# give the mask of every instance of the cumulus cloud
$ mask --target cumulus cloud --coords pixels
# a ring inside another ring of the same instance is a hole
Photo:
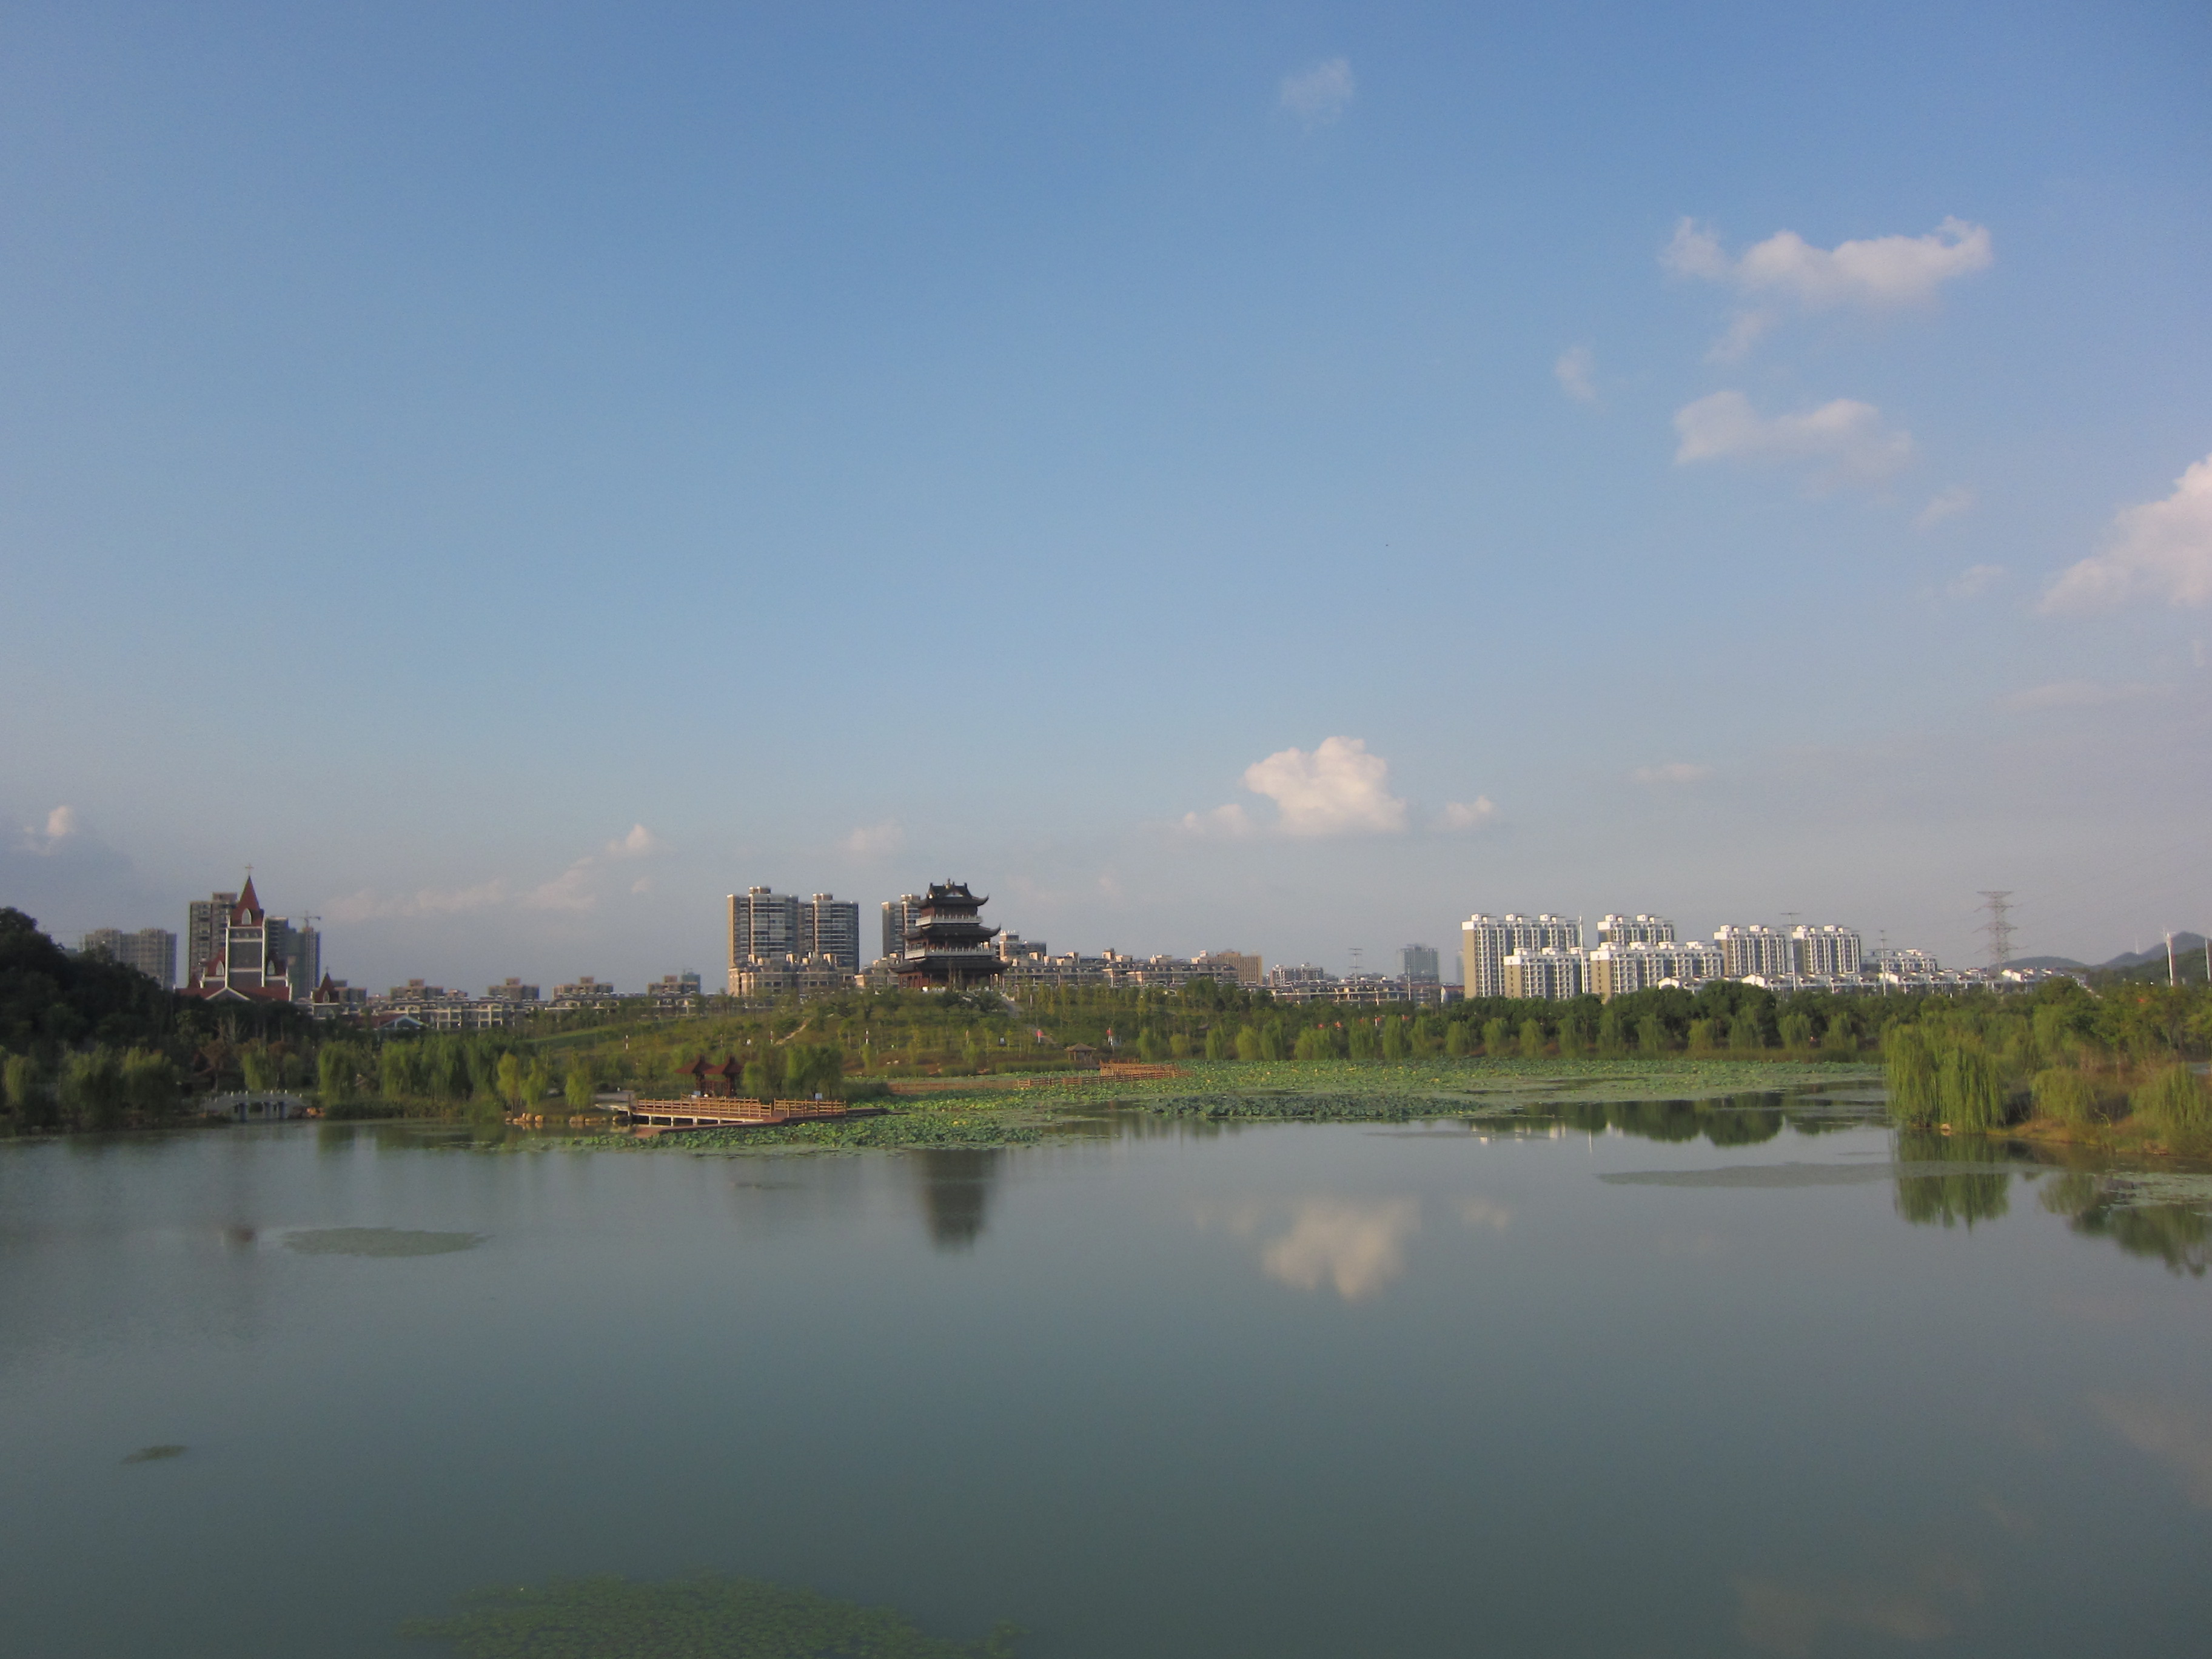
[[[1954,599],[1966,599],[1975,598],[1990,590],[2008,574],[2005,566],[1995,563],[1978,563],[1963,571],[1947,586],[1946,593]]]
[[[1875,406],[1852,399],[1836,399],[1807,413],[1769,417],[1760,415],[1742,392],[1729,390],[1713,393],[1681,408],[1673,420],[1680,441],[1674,459],[1679,465],[1721,459],[1782,465],[1810,464],[1812,481],[1819,487],[1877,483],[1911,463],[1914,446],[1908,432],[1887,427]]]
[[[1562,352],[1554,362],[1553,374],[1563,391],[1571,398],[1580,402],[1595,404],[1598,400],[1595,382],[1595,353],[1586,345],[1576,345]]]
[[[1975,490],[1965,486],[1954,486],[1941,492],[1932,498],[1914,520],[1916,527],[1925,530],[1949,519],[1971,511],[1977,503],[1978,498]]]
[[[1246,769],[1243,781],[1247,788],[1273,801],[1278,811],[1278,827],[1285,833],[1308,836],[1353,833],[1395,833],[1406,827],[1407,803],[1387,791],[1389,764],[1383,757],[1370,754],[1363,739],[1334,736],[1325,738],[1311,753],[1292,747],[1275,753]]]
[[[1479,795],[1473,803],[1448,802],[1443,808],[1443,823],[1450,830],[1466,831],[1479,829],[1492,822],[1498,816],[1498,809],[1487,797]]]
[[[902,850],[905,843],[904,830],[896,818],[886,818],[873,824],[857,827],[843,838],[842,844],[848,853],[861,858],[878,858],[894,854]]]
[[[1681,762],[1674,762],[1637,769],[1632,775],[1634,781],[1649,786],[1685,786],[1704,781],[1714,775],[1714,769],[1709,765]]]
[[[2014,712],[2032,712],[2056,708],[2099,707],[2154,695],[2154,687],[2142,683],[2108,684],[2083,680],[2071,680],[2053,683],[2014,693],[2000,700],[2000,708]]]
[[[1722,283],[1750,295],[1775,295],[1814,310],[1849,307],[1876,311],[1924,305],[1933,301],[1943,283],[1986,269],[1994,260],[1988,229],[1948,216],[1934,232],[1916,238],[1899,234],[1842,242],[1830,251],[1809,244],[1793,231],[1778,232],[1732,260],[1711,230],[1685,217],[1661,256],[1662,265],[1676,274]]]
[[[605,854],[611,859],[624,859],[647,857],[663,850],[665,844],[640,822],[635,824],[627,834],[607,843]]]
[[[1340,57],[1326,61],[1304,72],[1284,77],[1279,90],[1279,106],[1297,117],[1310,128],[1337,120],[1355,94],[1356,82],[1348,60]]]
[[[53,807],[46,816],[42,830],[35,825],[23,826],[19,844],[22,850],[43,856],[53,854],[62,850],[64,843],[80,833],[76,811],[67,804]]]
[[[1237,838],[1251,835],[1256,828],[1242,805],[1230,803],[1202,813],[1194,811],[1187,813],[1180,822],[1180,827],[1187,833],[1205,836]]]
[[[2150,601],[2172,606],[2200,606],[2212,600],[2212,455],[2186,469],[2169,497],[2121,511],[2110,528],[2105,550],[2070,567],[2047,591],[2039,607],[2047,613],[2107,609],[2134,601]]]

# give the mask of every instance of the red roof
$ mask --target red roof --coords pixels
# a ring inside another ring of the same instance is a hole
[[[264,914],[259,906],[250,873],[232,911],[231,921],[234,925],[257,926],[262,922]]]

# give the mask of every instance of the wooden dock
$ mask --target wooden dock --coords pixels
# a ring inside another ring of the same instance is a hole
[[[674,1100],[638,1099],[612,1109],[634,1124],[662,1129],[765,1127],[798,1122],[882,1115],[882,1107],[853,1106],[845,1102],[808,1099],[769,1101],[696,1097]]]

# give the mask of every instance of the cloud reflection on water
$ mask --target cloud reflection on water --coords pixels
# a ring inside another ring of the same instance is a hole
[[[1256,1200],[1201,1206],[1194,1216],[1199,1225],[1256,1245],[1262,1271],[1280,1284],[1302,1291],[1332,1290],[1345,1301],[1358,1301],[1380,1291],[1407,1272],[1407,1243],[1421,1224],[1422,1211],[1419,1199],[1400,1198],[1365,1200],[1315,1198],[1292,1200]],[[1513,1219],[1511,1208],[1488,1199],[1461,1200],[1455,1207],[1462,1220],[1470,1227],[1503,1231]]]
[[[2212,1509],[2212,1419],[2169,1401],[2141,1397],[2129,1398],[2101,1395],[2090,1396],[2090,1407],[2128,1443],[2167,1464],[2179,1478],[2192,1505]]]
[[[1755,1650],[1789,1659],[1808,1659],[1828,1629],[1863,1632],[1905,1642],[1929,1642],[1948,1635],[1953,1625],[1943,1604],[1946,1600],[1971,1601],[1978,1598],[1979,1583],[1969,1571],[1928,1576],[1916,1587],[1900,1589],[1862,1583],[1802,1584],[1747,1577],[1734,1581],[1740,1597],[1739,1629],[1745,1644]]]

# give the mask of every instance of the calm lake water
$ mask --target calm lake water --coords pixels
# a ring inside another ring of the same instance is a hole
[[[651,1577],[712,1567],[898,1607],[933,1633],[973,1639],[1001,1617],[1027,1626],[1026,1658],[2200,1653],[2212,1645],[2212,1284],[2187,1212],[2079,1215],[2092,1183],[2018,1164],[1936,1170],[1874,1125],[1730,1146],[1555,1127],[1265,1125],[1219,1132],[1128,1119],[1032,1150],[774,1160],[559,1151],[498,1156],[428,1147],[368,1127],[301,1125],[106,1141],[0,1146],[0,1644],[10,1656],[435,1656],[397,1630],[475,1589],[599,1570]]]

